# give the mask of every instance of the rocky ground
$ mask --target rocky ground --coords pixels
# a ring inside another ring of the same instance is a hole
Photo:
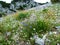
[[[4,11],[4,13],[12,13],[12,12],[16,12],[17,9],[20,8],[20,5],[18,5],[20,2],[17,2],[15,3],[16,5],[14,5],[13,3],[12,4],[8,4],[8,5],[11,5],[11,7],[7,8],[5,7],[5,8],[2,7],[2,5],[0,6],[2,9],[0,9],[3,12]],[[56,26],[53,28],[54,31],[50,32],[47,33],[50,35],[50,34],[55,34],[57,35],[60,34],[59,30],[60,31],[60,25],[59,24],[60,24],[60,16],[57,15],[56,21],[52,23],[59,23],[58,26]],[[36,10],[37,11],[37,10],[42,10],[49,7],[48,6],[50,6],[51,4],[45,4],[46,5],[38,6],[39,4],[37,5],[37,7],[34,8],[31,8],[31,5],[29,4],[29,6],[27,7],[28,10]],[[46,38],[46,35],[43,35],[43,37],[42,38],[40,38],[37,36],[35,35],[34,39],[35,38],[35,43],[39,43],[35,45],[38,45],[39,44],[39,45],[44,45],[44,41],[45,41],[45,39],[48,39]],[[29,17],[29,19],[28,18],[24,20],[22,22],[26,22],[29,21],[29,22],[34,22],[36,18],[36,17],[34,13]],[[18,45],[32,45],[30,43],[22,41],[20,43],[19,41],[16,41],[16,42]],[[0,21],[2,21],[4,18],[0,18]],[[18,39],[16,37],[18,37],[16,34],[14,38]],[[25,5],[25,3],[22,4],[22,2],[21,3],[22,5]],[[55,7],[53,7],[54,10],[56,11],[54,8],[55,8]],[[23,8],[23,9],[26,9],[26,8]],[[57,10],[57,7],[56,7]],[[31,9],[28,8],[31,8]],[[12,12],[9,11],[12,11]],[[2,9],[4,9],[2,10]],[[7,9],[5,10],[5,9]],[[49,13],[49,14],[51,14]],[[31,2],[30,2],[31,3]],[[33,3],[32,3],[33,4]],[[16,7],[15,7],[16,6]],[[30,7],[29,7],[30,6]],[[34,6],[33,6],[34,7]],[[52,7],[51,8],[52,8]],[[45,14],[44,14],[45,15]],[[59,14],[60,15],[60,14]],[[7,17],[8,18],[8,17]],[[10,18],[11,19],[11,18]],[[14,22],[15,23],[15,22]],[[9,26],[9,25],[8,25]],[[47,35],[48,36],[48,35]]]

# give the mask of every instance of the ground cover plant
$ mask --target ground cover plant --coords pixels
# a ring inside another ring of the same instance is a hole
[[[0,18],[1,19],[0,22],[0,45],[20,45],[18,44],[23,45],[25,45],[23,44],[27,45],[28,42],[28,45],[34,45],[35,43],[35,41],[33,37],[35,34],[39,36],[41,38],[43,33],[43,36],[46,32],[47,33],[52,30],[52,28],[56,26],[57,25],[59,25],[60,27],[59,23],[60,25],[60,23],[55,20],[58,19],[59,16],[55,16],[57,15],[56,11],[54,11],[56,7],[54,6],[57,4],[54,4],[54,5],[45,9],[41,11],[40,10],[38,11],[31,10],[30,12],[30,10],[26,11],[28,10],[20,12],[13,15],[10,15]],[[57,41],[56,43],[54,42],[60,39],[59,35],[57,35],[57,37],[53,40],[52,38],[56,37],[53,35],[49,36],[48,35],[48,39],[51,39],[51,43],[50,41],[51,45],[56,45]],[[60,42],[59,40],[58,42]],[[52,7],[53,7],[53,8],[52,9]],[[58,9],[58,8],[57,7],[57,9]],[[58,13],[58,15],[59,15],[59,14]],[[55,22],[57,23],[54,23]],[[51,38],[51,36],[52,36],[52,37]],[[52,42],[53,42],[53,43],[52,44]]]

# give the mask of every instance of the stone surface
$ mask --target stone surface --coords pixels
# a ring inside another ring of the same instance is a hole
[[[6,14],[10,14],[14,12],[16,12],[16,10],[24,10],[29,9],[33,7],[39,6],[40,5],[44,5],[39,3],[32,1],[34,0],[14,0],[10,3],[8,3],[1,1],[0,2],[0,12],[2,12]]]
[[[0,2],[0,12],[2,12],[8,14],[12,12],[16,12],[16,10],[23,10],[27,9],[38,6],[39,4],[35,2],[32,0],[14,0],[10,3],[8,3],[1,1]]]

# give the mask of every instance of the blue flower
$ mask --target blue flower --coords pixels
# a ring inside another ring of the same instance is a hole
[[[32,28],[32,26],[29,26],[29,28]]]
[[[24,26],[28,26],[28,24],[23,24]]]
[[[27,26],[29,25],[23,22],[21,23],[23,26]]]

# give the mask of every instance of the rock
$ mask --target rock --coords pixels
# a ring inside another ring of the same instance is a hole
[[[35,2],[32,0],[14,0],[10,3],[6,3],[5,1],[3,2],[4,1],[0,1],[0,12],[2,12],[6,14],[10,14],[16,12],[16,10],[24,10],[29,9],[33,7],[35,7],[41,5],[40,3]]]
[[[58,29],[60,29],[60,26],[55,27]]]
[[[60,26],[56,26],[58,32],[60,32]]]
[[[22,0],[24,1],[20,0],[14,0],[10,3],[6,3],[5,1],[3,2],[4,1],[0,1],[0,12],[2,12],[8,14],[12,12],[16,12],[16,10],[22,10],[20,9],[24,10],[22,9],[28,9],[36,6],[38,5],[34,4],[36,3],[31,0]]]
[[[42,36],[44,37],[43,38],[39,38],[38,35],[36,35],[34,36],[35,42],[36,44],[41,45],[45,45],[45,42],[47,34],[46,34]]]

